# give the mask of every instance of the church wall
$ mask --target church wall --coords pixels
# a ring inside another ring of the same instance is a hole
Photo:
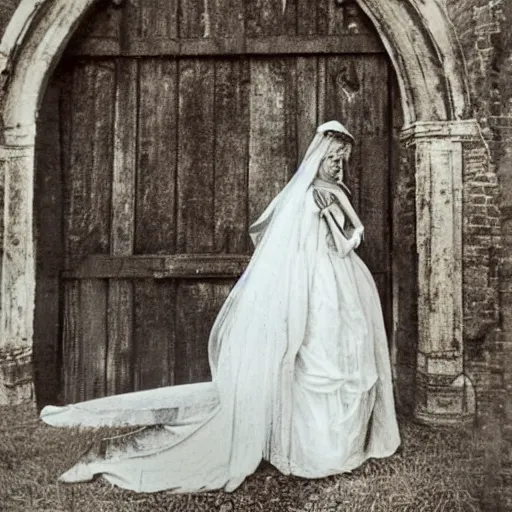
[[[511,394],[512,390],[512,128],[512,33],[510,29],[512,21],[512,3],[506,0],[446,0],[447,8],[461,44],[466,61],[473,116],[478,120],[488,151],[478,147],[466,149],[464,156],[464,318],[466,370],[476,386],[479,415],[482,420],[500,417],[508,424],[512,418]]]

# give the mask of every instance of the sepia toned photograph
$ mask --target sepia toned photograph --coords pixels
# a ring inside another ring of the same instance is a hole
[[[512,30],[512,0],[0,0],[0,512],[512,512]]]

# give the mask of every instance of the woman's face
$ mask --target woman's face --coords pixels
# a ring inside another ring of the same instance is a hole
[[[331,149],[324,158],[320,167],[320,177],[328,181],[334,182],[339,184],[343,181],[344,173],[344,165],[345,161],[348,156],[347,151],[351,150],[344,145],[340,145]]]

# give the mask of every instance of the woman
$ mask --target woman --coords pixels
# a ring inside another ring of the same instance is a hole
[[[394,408],[390,366],[385,332],[377,291],[370,273],[354,251],[362,239],[363,227],[340,185],[354,138],[340,123],[333,121],[320,125],[297,173],[249,230],[256,247],[248,267],[231,292],[214,323],[209,341],[209,356],[213,382],[163,388],[99,399],[60,408],[47,406],[41,414],[43,420],[55,426],[145,425],[140,431],[103,441],[99,447],[92,447],[82,460],[60,478],[65,481],[85,481],[97,474],[122,487],[138,491],[171,489],[177,492],[237,488],[264,458],[284,473],[313,478],[349,471],[368,458],[390,456],[400,443]]]

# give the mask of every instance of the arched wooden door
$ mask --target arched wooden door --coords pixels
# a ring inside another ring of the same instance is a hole
[[[54,74],[41,108],[38,126],[36,191],[37,285],[34,355],[39,405],[58,400],[67,403],[120,392],[210,379],[207,356],[208,334],[216,314],[252,252],[247,229],[292,175],[319,122],[338,118],[357,138],[348,179],[355,205],[366,227],[366,241],[360,252],[376,278],[387,315],[390,309],[390,169],[393,158],[394,87],[388,59],[374,30],[353,2],[342,6],[334,0],[266,0],[259,2],[228,1],[128,0],[118,8],[101,3],[79,30]]]

